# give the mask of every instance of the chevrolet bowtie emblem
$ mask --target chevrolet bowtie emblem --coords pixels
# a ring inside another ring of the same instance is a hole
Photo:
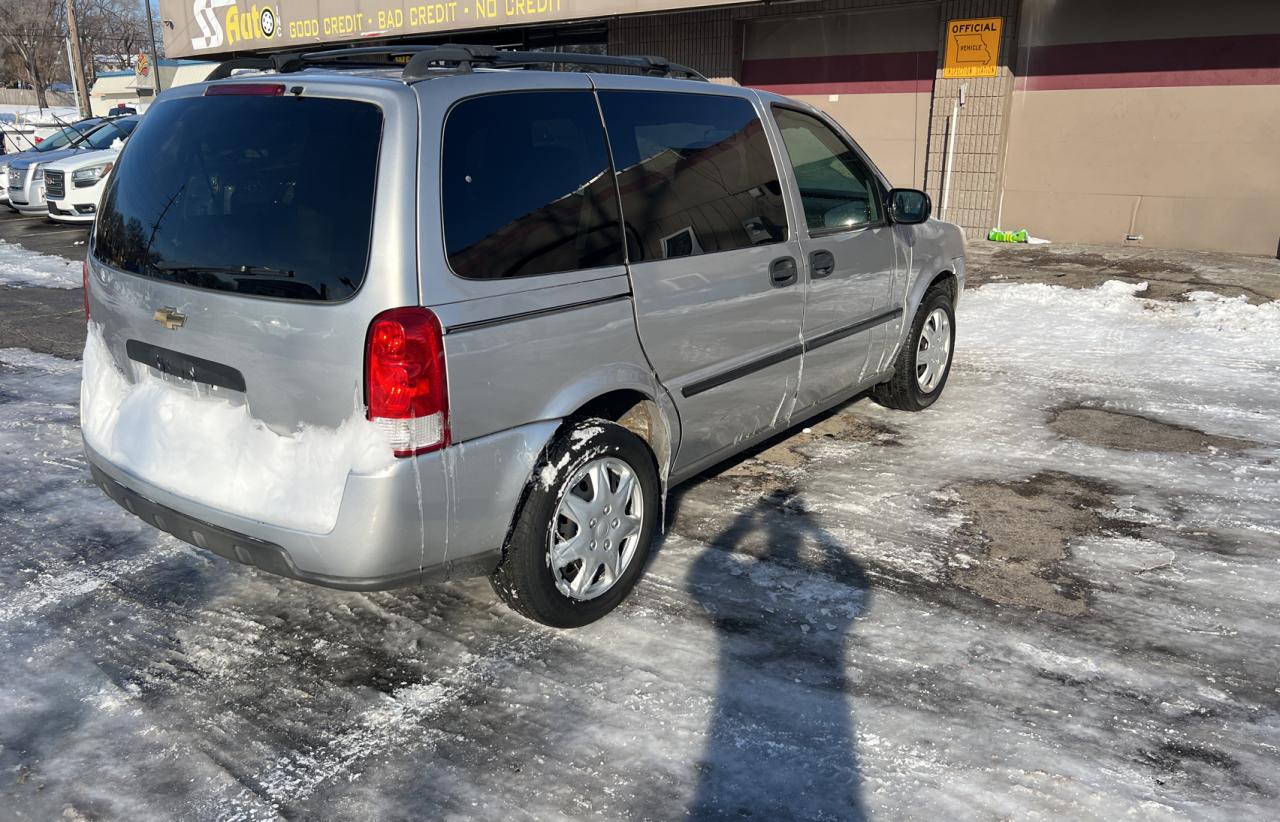
[[[169,306],[155,311],[153,319],[169,330],[175,330],[181,327],[185,324],[186,317]]]

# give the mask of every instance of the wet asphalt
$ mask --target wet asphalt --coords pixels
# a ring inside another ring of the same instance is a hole
[[[84,343],[83,296],[80,289],[57,289],[0,285],[0,348],[23,348],[64,358],[79,358]],[[84,259],[89,228],[69,227],[41,217],[25,217],[0,204],[0,239],[30,250],[74,260]]]

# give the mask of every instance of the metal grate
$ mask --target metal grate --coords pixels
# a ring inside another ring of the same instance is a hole
[[[24,186],[27,172],[24,168],[15,168],[11,167],[9,173],[9,188],[21,189]]]

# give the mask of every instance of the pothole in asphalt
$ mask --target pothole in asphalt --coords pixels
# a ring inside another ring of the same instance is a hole
[[[1094,288],[1109,280],[1120,280],[1131,283],[1146,282],[1148,287],[1139,296],[1146,299],[1169,301],[1182,300],[1193,292],[1206,291],[1234,299],[1243,294],[1251,304],[1260,304],[1276,298],[1275,287],[1265,283],[1253,287],[1240,283],[1215,280],[1200,267],[1157,256],[1133,255],[1107,255],[1091,252],[1054,250],[1050,248],[1018,246],[995,249],[991,256],[993,271],[984,276],[980,269],[971,279],[974,285],[993,279],[1009,282],[1044,282],[1072,288]]]
[[[1067,546],[1073,538],[1102,531],[1103,521],[1099,511],[1114,506],[1104,488],[1077,477],[1054,473],[1042,473],[1020,482],[972,482],[952,487],[968,523],[960,531],[980,547],[980,555],[953,577],[958,585],[988,600],[1002,604],[1041,609],[1068,616],[1082,614],[1089,609],[1082,582],[1061,571],[1058,564],[1067,557]]]
[[[1176,453],[1194,453],[1210,450],[1237,452],[1260,446],[1256,442],[1209,434],[1195,429],[1169,424],[1135,414],[1084,407],[1072,407],[1059,410],[1049,421],[1050,428],[1062,435],[1103,447],[1125,450]]]
[[[1036,268],[1051,268],[1055,266],[1077,266],[1089,273],[1112,277],[1116,275],[1126,275],[1138,278],[1145,278],[1155,274],[1195,277],[1198,273],[1197,269],[1187,264],[1157,257],[1135,256],[1108,256],[1098,253],[1082,251],[1065,252],[1046,248],[1001,248],[996,250],[994,257],[1002,261],[1014,261],[1026,266]]]

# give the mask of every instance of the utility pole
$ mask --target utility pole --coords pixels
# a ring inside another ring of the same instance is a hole
[[[75,10],[73,0],[66,0],[66,9],[68,28],[73,87],[76,93],[79,112],[83,118],[91,115],[88,94],[85,83]]]
[[[154,27],[150,0],[142,0],[148,25],[151,62],[152,66],[154,95],[158,97],[162,89],[160,66],[157,53]]]
[[[70,37],[66,37],[66,54],[68,62],[69,72],[69,76],[72,80],[72,86],[77,110],[81,110],[81,100],[79,88],[79,84],[75,82],[76,68],[74,61],[72,57],[71,42]]]

